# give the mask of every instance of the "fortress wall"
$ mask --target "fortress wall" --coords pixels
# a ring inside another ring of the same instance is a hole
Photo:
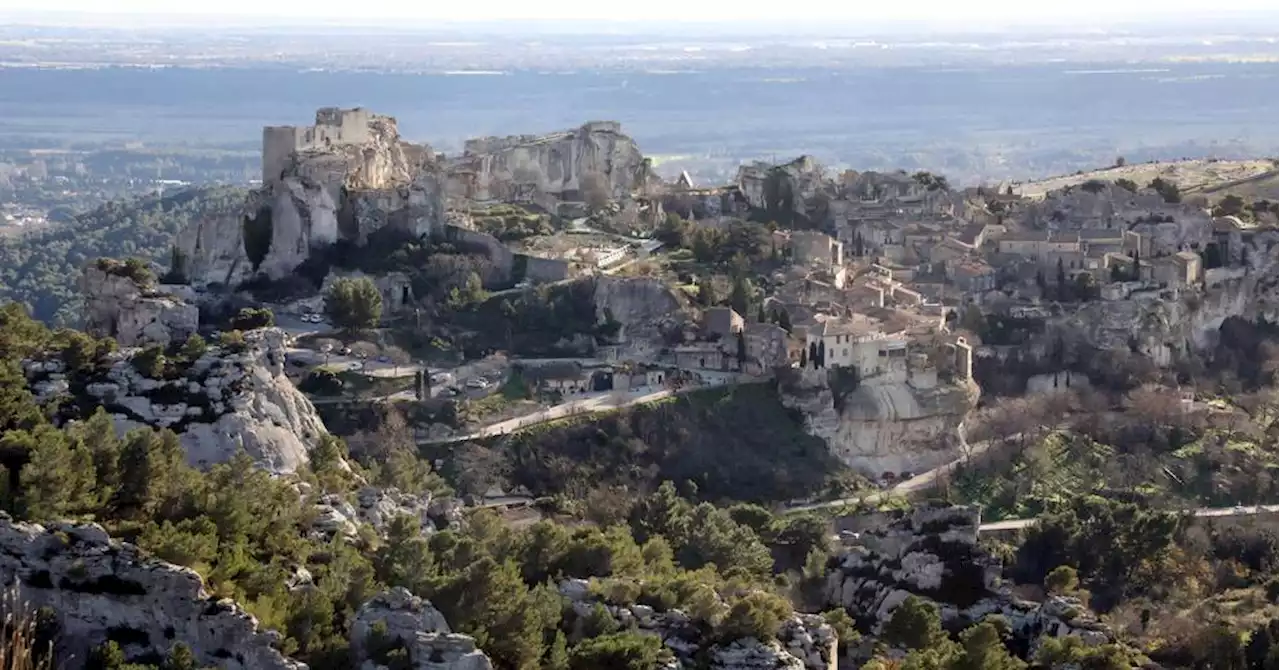
[[[372,115],[366,110],[360,108],[344,110],[330,107],[316,111],[316,126],[266,126],[263,131],[262,166],[262,179],[264,184],[276,181],[287,165],[293,153],[313,149],[323,149],[336,144],[364,144],[373,140],[369,125]]]
[[[262,167],[262,180],[264,184],[270,183],[279,179],[292,154],[298,147],[305,129],[294,126],[268,126],[263,129]]]

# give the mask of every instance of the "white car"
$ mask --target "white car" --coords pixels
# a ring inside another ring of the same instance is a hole
[[[465,382],[466,387],[473,389],[481,389],[486,388],[488,384],[484,380],[480,379],[472,379]]]

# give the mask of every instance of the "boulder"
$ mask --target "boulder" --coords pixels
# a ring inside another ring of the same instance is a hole
[[[256,619],[231,600],[216,598],[206,591],[200,575],[189,569],[145,556],[136,546],[112,539],[96,524],[54,524],[47,527],[15,521],[0,513],[0,580],[6,588],[17,588],[20,596],[33,610],[47,606],[55,612],[61,628],[59,653],[85,659],[89,651],[109,638],[130,640],[122,648],[131,659],[150,655],[163,656],[176,641],[188,645],[201,665],[233,670],[306,670],[306,666],[283,656],[274,646],[280,637],[272,631],[260,631]]]
[[[91,262],[83,269],[80,286],[84,301],[84,325],[86,332],[99,337],[112,337],[123,347],[130,347],[157,344],[165,346],[174,341],[182,341],[198,330],[199,312],[197,307],[179,296],[167,292],[161,287],[149,286],[116,271],[110,271],[110,266],[97,262]]]

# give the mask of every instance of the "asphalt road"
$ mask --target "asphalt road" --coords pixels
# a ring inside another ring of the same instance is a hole
[[[1194,516],[1202,518],[1207,517],[1222,517],[1256,515],[1265,513],[1274,514],[1280,514],[1280,505],[1268,505],[1264,506],[1245,506],[1218,508],[1202,508],[1194,510]],[[1018,519],[1001,521],[982,524],[979,528],[980,532],[989,532],[1025,529],[1035,524],[1037,519]]]

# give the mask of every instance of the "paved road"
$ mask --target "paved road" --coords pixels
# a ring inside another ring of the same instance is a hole
[[[1266,513],[1275,514],[1280,514],[1280,505],[1267,505],[1265,506],[1251,506],[1216,508],[1202,508],[1194,510],[1194,517],[1224,517],[1253,515]],[[980,532],[989,532],[1018,530],[1027,528],[1037,523],[1036,518],[1007,520],[982,524],[979,528]]]
[[[453,443],[510,433],[569,416],[611,411],[635,405],[653,402],[661,399],[724,385],[715,383],[684,387],[677,390],[665,389],[654,391],[611,391],[590,397],[573,400],[527,415],[491,424],[470,433],[440,438],[422,438],[416,441],[420,445]]]

